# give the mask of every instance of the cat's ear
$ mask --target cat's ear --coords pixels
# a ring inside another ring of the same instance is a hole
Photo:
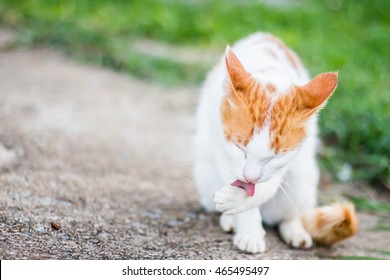
[[[251,75],[245,69],[237,57],[232,50],[228,45],[226,49],[225,56],[226,67],[229,78],[226,82],[228,86],[232,88],[237,93],[242,92],[254,81]]]
[[[302,86],[296,86],[295,88],[298,99],[298,106],[302,109],[316,110],[322,108],[325,104],[336,88],[338,83],[338,72],[328,72],[320,74],[306,84]]]

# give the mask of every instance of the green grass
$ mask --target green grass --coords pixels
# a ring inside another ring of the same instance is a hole
[[[322,258],[337,260],[384,260],[384,258],[379,258],[364,256],[327,256],[329,257],[324,257]]]
[[[386,260],[388,259],[390,255],[390,251],[379,250],[375,249],[367,249],[368,252],[372,252],[377,254],[375,255],[380,255],[378,257],[364,256],[356,256],[350,255],[345,256],[339,255],[335,256],[319,255],[318,257],[321,259],[341,260]],[[381,255],[385,256],[384,257],[380,256]]]
[[[379,224],[377,225],[373,228],[370,230],[375,231],[390,231],[390,225]]]
[[[0,4],[0,22],[18,30],[19,43],[23,45],[45,44],[60,48],[78,59],[128,72],[139,77],[171,86],[200,83],[206,71],[215,62],[184,63],[158,56],[144,54],[131,48],[131,42],[141,38],[149,38],[180,46],[193,46],[203,49],[211,47],[223,51],[226,44],[259,30],[271,32],[280,37],[299,54],[313,75],[326,71],[339,70],[340,80],[339,87],[321,115],[321,132],[327,146],[323,154],[322,166],[336,175],[345,162],[353,167],[355,181],[390,186],[390,134],[388,129],[390,121],[390,98],[388,83],[390,75],[390,35],[390,1],[335,1],[287,1],[286,6],[268,6],[256,1],[162,0],[114,1],[92,0],[2,0]]]
[[[385,255],[390,256],[390,251],[377,250],[373,249],[371,251],[379,253]]]
[[[386,251],[374,249],[367,249],[367,251],[375,253],[379,256],[378,257],[364,256],[356,256],[350,255],[345,256],[339,255],[335,256],[319,255],[319,258],[322,259],[341,260],[388,260],[388,259],[390,255],[390,251]],[[383,257],[381,256],[379,255],[383,255]]]
[[[360,197],[350,197],[350,198],[357,208],[363,210],[379,213],[390,214],[390,204],[382,203],[371,199]]]

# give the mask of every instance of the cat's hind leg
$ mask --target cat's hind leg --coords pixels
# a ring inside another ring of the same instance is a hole
[[[313,243],[312,237],[309,234],[304,227],[300,217],[296,217],[281,221],[279,228],[279,232],[283,240],[289,245],[295,248],[308,248],[312,247]]]

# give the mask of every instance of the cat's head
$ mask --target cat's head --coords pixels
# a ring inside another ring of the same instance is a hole
[[[227,73],[225,89],[226,94],[221,105],[221,116],[224,133],[226,150],[230,158],[233,175],[239,180],[244,181],[258,183],[266,181],[288,164],[307,138],[308,128],[314,119],[317,112],[322,108],[337,86],[338,78],[337,73],[324,73],[317,76],[306,84],[301,86],[293,86],[284,92],[280,92],[275,84],[262,84],[248,73],[230,48],[228,46],[225,57]]]

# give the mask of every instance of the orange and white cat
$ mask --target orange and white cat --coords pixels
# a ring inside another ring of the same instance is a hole
[[[227,47],[225,55],[208,76],[204,84],[197,114],[197,135],[195,141],[195,157],[196,162],[194,174],[202,205],[207,211],[221,210],[220,224],[223,230],[236,232],[232,241],[241,250],[252,253],[263,252],[266,248],[262,223],[277,225],[281,236],[286,243],[294,247],[309,248],[315,242],[328,245],[337,242],[354,234],[357,227],[357,219],[353,206],[347,203],[333,205],[317,208],[317,187],[319,179],[319,172],[315,158],[317,143],[317,114],[335,90],[338,82],[338,74],[332,72],[320,74],[311,80],[306,70],[295,53],[276,37],[265,33],[256,33],[236,43],[233,48]]]

